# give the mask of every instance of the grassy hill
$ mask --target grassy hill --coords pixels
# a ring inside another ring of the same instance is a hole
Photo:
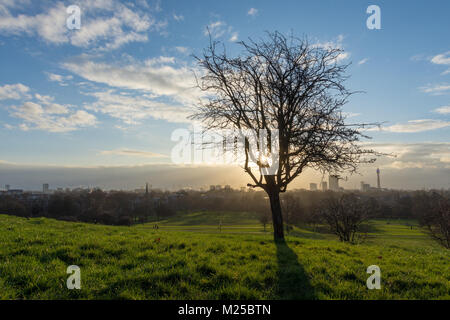
[[[117,227],[65,222],[42,218],[29,219],[0,215],[0,299],[239,299],[450,299],[450,253],[429,240],[412,221],[374,221],[368,240],[362,244],[354,245],[341,243],[331,236],[298,229],[282,244],[275,244],[269,232],[264,233],[261,226],[251,214],[221,213],[222,231],[218,230],[218,213],[204,212],[180,216],[159,223],[160,229],[153,229],[153,223],[129,227]],[[366,286],[366,267],[374,264],[381,268],[381,290],[368,290]],[[68,290],[66,268],[70,265],[77,265],[81,268],[82,290]]]

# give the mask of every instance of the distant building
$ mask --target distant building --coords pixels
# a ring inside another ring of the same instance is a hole
[[[210,191],[215,191],[216,188],[215,185],[211,185],[210,187]]]
[[[380,171],[378,167],[376,171],[377,175],[377,188],[380,189],[381,189],[380,178]]]
[[[328,187],[327,183],[326,181],[322,181],[321,184],[321,190],[323,191],[327,191]]]
[[[5,185],[5,190],[8,191],[10,190],[10,185],[8,184]]]
[[[371,188],[370,184],[367,184],[363,182],[365,181],[361,181],[361,191],[366,192],[370,190]]]
[[[310,190],[313,191],[317,191],[317,184],[315,183],[310,183]]]
[[[49,184],[47,183],[45,184],[43,184],[43,193],[49,193]]]
[[[333,191],[339,191],[339,177],[336,175],[329,175],[329,189]]]
[[[15,196],[23,194],[23,190],[21,189],[10,189],[7,191],[7,195],[13,195]]]
[[[225,185],[224,189],[227,191],[231,191],[231,186],[229,185]]]
[[[222,188],[222,186],[220,185],[216,185],[215,188],[215,190],[221,190]]]
[[[141,188],[134,189],[135,194],[136,193],[143,194],[145,193],[145,188],[143,187],[139,187]]]

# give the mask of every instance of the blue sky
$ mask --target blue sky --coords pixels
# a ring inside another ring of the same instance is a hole
[[[170,152],[175,143],[169,139],[174,128],[188,127],[189,121],[185,120],[201,93],[192,88],[193,73],[197,68],[191,55],[200,53],[209,42],[205,31],[208,25],[213,37],[224,42],[231,55],[240,52],[236,41],[264,36],[265,30],[306,35],[311,43],[334,46],[345,50],[342,63],[352,63],[347,72],[351,77],[346,84],[352,90],[365,92],[354,95],[344,109],[349,114],[349,122],[383,122],[383,131],[370,131],[373,139],[369,142],[381,151],[397,152],[396,159],[381,159],[377,164],[393,177],[404,177],[400,179],[406,187],[450,187],[450,11],[449,1],[115,1],[112,0],[61,1],[0,0],[0,169],[28,167],[129,167],[170,163]],[[381,8],[381,30],[370,30],[366,26],[366,8],[373,3]],[[66,26],[66,6],[78,5],[81,10],[81,30],[70,30]],[[411,172],[420,172],[424,178],[411,182]],[[301,181],[300,186],[309,184],[311,177]],[[392,187],[399,178],[392,178]]]

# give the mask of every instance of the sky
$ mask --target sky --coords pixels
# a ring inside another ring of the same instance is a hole
[[[264,37],[266,32],[278,31],[307,37],[310,43],[343,49],[342,63],[350,63],[346,85],[351,91],[358,91],[343,108],[350,122],[381,122],[383,127],[367,133],[373,138],[364,142],[380,152],[395,153],[396,157],[382,157],[373,165],[361,167],[360,175],[348,176],[344,173],[341,183],[345,188],[357,188],[361,180],[376,185],[375,169],[379,167],[382,173],[382,185],[391,188],[417,189],[428,188],[450,188],[450,18],[450,2],[446,1],[131,1],[100,0],[58,1],[0,0],[0,188],[7,184],[17,188],[37,189],[44,183],[50,183],[51,187],[98,186],[105,188],[132,189],[142,186],[147,181],[160,188],[196,187],[218,184],[244,185],[248,180],[239,167],[180,166],[173,163],[170,156],[176,142],[171,140],[172,132],[179,128],[189,128],[191,122],[187,118],[203,95],[195,87],[195,75],[200,73],[192,55],[200,55],[209,42],[208,28],[213,39],[223,42],[230,54],[239,54],[242,50],[237,42]],[[304,188],[327,177],[308,170],[292,186]],[[370,5],[380,6],[381,29],[369,29],[366,22],[373,12],[365,12]],[[80,8],[80,29],[67,28],[67,20],[73,12],[66,9],[73,4]]]

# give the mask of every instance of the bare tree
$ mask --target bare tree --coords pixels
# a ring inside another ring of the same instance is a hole
[[[327,200],[320,210],[320,216],[329,227],[331,231],[337,235],[341,241],[350,242],[354,242],[356,234],[360,230],[361,224],[368,220],[376,209],[372,201],[365,201],[352,194],[345,194],[338,197],[333,197]]]
[[[265,210],[263,211],[258,212],[258,216],[259,222],[263,225],[264,229],[264,233],[266,230],[266,225],[269,224],[270,220],[270,215],[268,211]]]
[[[252,178],[248,186],[262,188],[268,195],[272,213],[275,240],[284,239],[282,211],[280,203],[280,193],[285,192],[288,185],[308,167],[334,173],[346,170],[354,172],[360,162],[372,162],[376,159],[366,159],[365,155],[374,154],[374,151],[362,149],[358,143],[362,137],[366,137],[361,130],[365,124],[346,124],[341,109],[351,94],[344,86],[346,65],[339,64],[342,49],[312,45],[306,40],[274,32],[258,42],[251,40],[239,43],[244,52],[236,57],[229,57],[225,50],[218,50],[218,42],[211,41],[201,57],[195,57],[204,72],[198,82],[199,88],[207,93],[209,100],[200,104],[197,111],[191,118],[202,122],[206,130],[213,130],[231,128],[238,130],[252,130],[260,138],[258,130],[264,129],[269,131],[267,146],[271,146],[271,135],[269,130],[277,129],[279,150],[277,159],[278,167],[275,174],[265,172],[267,164],[262,161],[258,162],[258,173],[249,166],[250,144],[246,136],[244,145],[245,155],[244,171]],[[259,150],[263,150],[265,145],[258,145]]]
[[[425,204],[421,206],[422,210],[420,217],[420,224],[427,230],[431,237],[443,246],[448,249],[450,249],[450,199],[436,193],[434,193],[430,196],[427,196]]]

